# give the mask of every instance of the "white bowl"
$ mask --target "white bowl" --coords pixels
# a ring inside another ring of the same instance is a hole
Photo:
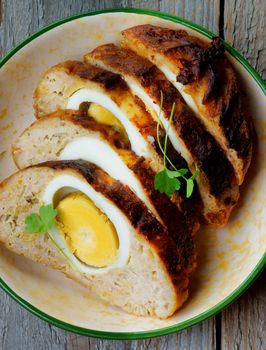
[[[251,167],[242,190],[242,196],[226,227],[222,229],[208,228],[199,232],[197,236],[197,243],[199,258],[199,265],[192,283],[190,296],[184,307],[168,320],[161,320],[130,315],[101,301],[82,287],[58,273],[11,253],[0,246],[0,284],[5,291],[18,302],[30,311],[51,323],[57,326],[77,333],[106,338],[130,339],[157,336],[180,330],[195,324],[217,313],[241,294],[262,270],[265,264],[266,238],[266,170],[265,166],[266,140],[266,102],[265,95],[266,87],[263,81],[256,72],[240,54],[226,44],[227,54],[238,73],[250,101],[250,106],[258,136],[258,144]],[[67,59],[82,59],[82,55],[100,44],[119,41],[121,29],[140,24],[151,23],[173,28],[182,28],[197,36],[210,38],[212,34],[199,26],[179,18],[153,11],[121,9],[102,11],[64,19],[45,28],[30,37],[0,61],[0,132],[1,136],[0,151],[0,181],[16,170],[11,158],[10,147],[20,132],[34,120],[32,104],[33,92],[42,73],[50,66]]]

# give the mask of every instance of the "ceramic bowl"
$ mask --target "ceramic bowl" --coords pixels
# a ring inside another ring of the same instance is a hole
[[[240,295],[251,283],[262,270],[265,263],[266,239],[266,164],[265,160],[266,148],[266,103],[265,94],[266,88],[264,82],[244,58],[226,43],[227,55],[234,66],[247,93],[258,136],[258,145],[255,150],[255,155],[243,188],[241,198],[226,227],[219,229],[207,228],[197,233],[198,267],[191,285],[190,297],[183,307],[171,318],[164,320],[130,315],[117,308],[110,306],[91,294],[87,290],[58,273],[11,253],[0,247],[0,286],[20,304],[30,311],[54,325],[77,333],[105,338],[128,339],[143,338],[167,334],[196,324],[220,311]],[[199,26],[183,19],[160,13],[146,10],[120,9],[85,14],[61,20],[39,31],[18,46],[0,62],[0,181],[16,170],[11,157],[10,147],[20,132],[34,120],[32,103],[34,90],[43,72],[49,67],[59,62],[70,59],[82,59],[83,54],[104,43],[117,42],[120,38],[120,31],[134,25],[150,23],[171,28],[181,28],[196,36],[209,40],[213,34]]]

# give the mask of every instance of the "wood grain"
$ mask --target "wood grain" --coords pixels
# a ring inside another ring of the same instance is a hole
[[[264,273],[258,280],[252,288],[246,292],[244,296],[222,313],[221,332],[221,339],[222,349],[227,350],[239,349],[262,350],[266,350],[266,299],[265,295],[266,273]],[[226,0],[224,6],[224,38],[236,48],[254,66],[264,79],[266,79],[266,11],[265,0],[246,1],[240,0]]]
[[[39,319],[22,308],[11,299],[2,291],[0,291],[0,350],[73,350],[77,349],[82,350],[88,349],[107,350],[153,350],[157,349],[168,350],[178,349],[187,350],[211,350],[216,349],[215,342],[215,333],[214,320],[210,320],[202,323],[187,330],[171,335],[154,339],[134,341],[119,341],[101,340],[77,335],[58,329]]]
[[[3,45],[3,17],[4,13],[3,15],[3,4],[2,0],[0,0],[0,57],[4,54]]]
[[[235,303],[222,312],[222,331],[221,342],[223,350],[236,350],[240,349],[259,350],[266,350],[266,296],[265,292],[266,280],[266,270],[254,285],[241,297],[239,301]]]
[[[230,0],[225,1],[224,28],[224,35],[226,40],[230,43],[247,58],[252,65],[258,70],[264,79],[266,79],[266,47],[265,43],[266,39],[266,7],[265,0],[244,1],[242,0]]]
[[[263,341],[265,325],[265,317],[263,307],[265,300],[261,286],[261,278],[250,291],[218,317],[217,330],[215,317],[187,330],[169,336],[143,341],[114,341],[100,340],[76,335],[56,328],[39,319],[22,308],[2,291],[0,291],[0,350],[72,350],[76,349],[121,350],[153,350],[157,349],[168,350],[180,349],[185,350],[254,349],[258,350],[265,349],[266,345]],[[171,1],[157,0],[153,1],[139,0],[104,1],[66,0],[62,1],[52,0],[0,0],[0,54],[4,54],[39,28],[57,19],[83,12],[112,7],[139,7],[153,9],[157,9],[184,17],[202,25],[214,32],[219,33],[219,23],[223,23],[223,15],[220,11],[221,5],[219,0],[209,0]],[[254,20],[252,30],[256,34],[250,35],[246,38],[244,34],[237,30],[237,26],[227,24],[233,22],[229,1],[226,5],[224,22],[227,26],[221,29],[232,43],[241,50],[248,39],[249,49],[243,52],[257,67],[262,72],[266,65],[263,56],[266,45],[262,43],[264,36],[259,34],[260,30]],[[237,1],[242,11],[238,16],[244,16],[251,6],[245,5],[245,0]],[[248,338],[255,346],[249,347]],[[256,2],[262,6],[263,0],[256,0]],[[251,326],[255,321],[258,327]],[[232,4],[237,2],[232,0]],[[241,30],[246,31],[245,27]],[[245,335],[248,330],[248,336]]]
[[[160,10],[169,13],[188,19],[201,25],[207,28],[217,34],[219,33],[219,22],[220,2],[219,0],[215,1],[198,1],[200,0],[192,1],[185,1],[187,0],[179,1],[175,1],[164,1],[160,2]]]

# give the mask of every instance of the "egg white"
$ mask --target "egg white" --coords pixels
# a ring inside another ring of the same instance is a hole
[[[45,205],[54,204],[55,197],[61,192],[65,195],[74,191],[78,191],[85,194],[108,218],[111,221],[115,228],[118,236],[119,244],[117,259],[113,264],[101,268],[90,266],[80,261],[70,250],[65,240],[56,226],[49,230],[48,233],[51,239],[64,256],[65,256],[73,268],[84,274],[98,274],[105,273],[112,269],[120,268],[126,265],[130,256],[130,238],[133,233],[133,229],[125,215],[109,200],[99,192],[95,191],[86,181],[72,175],[59,175],[50,182],[45,189],[42,199]]]
[[[145,90],[135,83],[129,79],[125,78],[126,81],[132,92],[140,98],[144,103],[146,107],[150,111],[153,116],[154,112],[155,112],[155,114],[162,124],[165,130],[168,130],[168,134],[170,141],[173,146],[181,155],[188,162],[190,162],[191,157],[186,147],[184,147],[179,139],[175,136],[175,132],[174,129],[167,118],[163,115],[165,114],[161,112],[161,109],[159,105],[153,101],[150,97],[145,91]]]
[[[79,109],[80,104],[83,102],[93,102],[98,104],[110,111],[121,123],[124,127],[131,143],[132,150],[138,155],[149,159],[149,148],[148,144],[134,125],[118,106],[110,97],[103,93],[92,89],[86,88],[82,88],[72,94],[68,100],[66,108],[69,109]]]
[[[191,108],[196,115],[198,115],[200,114],[197,106],[194,100],[191,95],[187,94],[185,91],[185,86],[179,82],[176,81],[176,74],[174,74],[166,65],[162,65],[157,67],[163,72],[166,77],[175,87],[179,92],[185,101],[187,105]]]
[[[119,156],[107,142],[95,136],[88,136],[84,137],[80,137],[75,139],[66,145],[59,156],[59,160],[69,160],[82,159],[91,162],[98,166],[112,177],[127,186],[143,201],[150,211],[154,212],[156,216],[158,214],[145,193],[141,184],[134,174],[125,164]]]

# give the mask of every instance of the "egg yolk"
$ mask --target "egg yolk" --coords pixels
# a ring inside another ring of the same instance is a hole
[[[99,123],[101,124],[105,124],[113,127],[116,131],[120,132],[121,137],[121,141],[123,139],[128,142],[128,136],[124,127],[121,123],[110,111],[98,104],[93,102],[82,102],[79,107],[79,110],[83,112],[87,112],[89,116]]]
[[[116,259],[118,252],[119,242],[115,228],[111,222],[103,212],[98,208],[95,205],[86,195],[79,193],[72,193],[59,202],[57,209],[58,213],[57,218],[58,227],[60,232],[64,237],[71,252],[81,261],[91,266],[100,267],[104,267],[113,263]]]
[[[88,115],[95,119],[97,122],[102,123],[122,129],[123,127],[119,120],[114,116],[111,112],[100,105],[95,103],[90,103],[88,110]]]

